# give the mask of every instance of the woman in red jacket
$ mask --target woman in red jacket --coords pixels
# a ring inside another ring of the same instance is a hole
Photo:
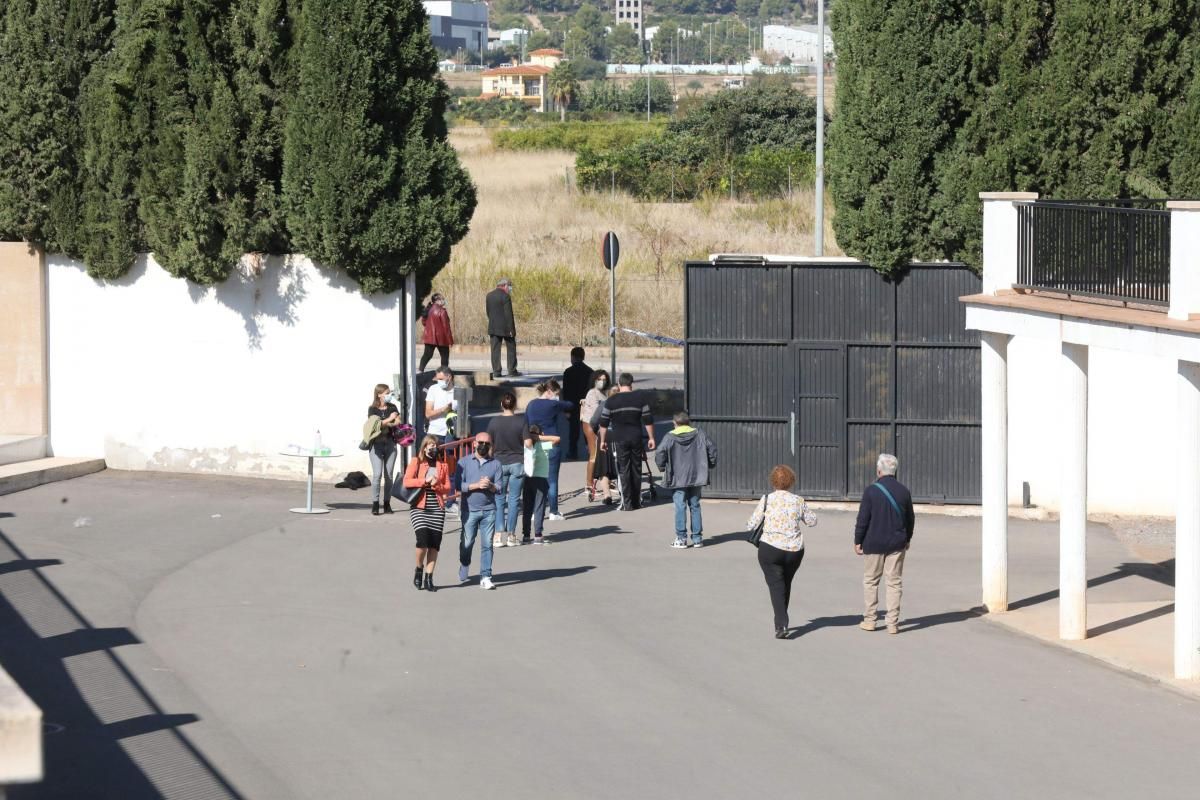
[[[444,296],[439,293],[434,293],[430,303],[423,315],[423,336],[424,352],[419,364],[419,373],[424,371],[436,348],[440,357],[440,366],[445,367],[449,366],[449,350],[453,343],[452,330]]]
[[[450,493],[450,477],[447,463],[439,459],[439,447],[436,439],[431,436],[425,436],[417,450],[417,456],[409,465],[405,473],[403,485],[407,488],[421,489],[420,497],[411,506],[410,521],[416,537],[416,568],[414,574],[414,586],[419,590],[436,591],[432,578],[443,534],[446,502]]]

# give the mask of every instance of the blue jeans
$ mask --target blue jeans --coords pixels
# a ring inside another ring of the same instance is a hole
[[[681,540],[687,540],[687,510],[690,509],[691,516],[692,540],[694,544],[702,541],[702,522],[700,502],[702,487],[697,486],[673,489],[676,539]]]
[[[547,500],[549,513],[559,514],[558,497],[559,474],[563,452],[562,444],[557,444],[549,451],[549,466]]]
[[[519,515],[522,490],[525,478],[522,463],[502,465],[499,484],[497,521],[500,531],[506,533],[515,533]]]
[[[480,538],[481,556],[480,577],[491,577],[492,573],[493,549],[492,541],[495,529],[496,511],[494,507],[488,510],[468,512],[463,527],[459,550],[460,564],[464,566],[469,566],[471,562],[472,550],[476,538]]]

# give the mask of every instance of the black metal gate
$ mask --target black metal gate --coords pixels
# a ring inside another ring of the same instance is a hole
[[[980,292],[980,278],[963,265],[915,264],[900,280],[886,280],[869,267],[855,262],[719,261],[686,264],[686,400],[690,415],[719,445],[721,462],[708,494],[719,497],[755,497],[763,492],[770,466],[785,462],[797,471],[800,494],[816,499],[857,499],[874,477],[877,453],[894,452],[901,461],[901,478],[923,502],[978,503],[980,499],[980,357],[978,333],[965,330],[960,296]]]

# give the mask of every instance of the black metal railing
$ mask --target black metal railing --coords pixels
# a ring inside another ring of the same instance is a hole
[[[1018,205],[1018,288],[1059,292],[1071,295],[1118,300],[1150,305],[1168,305],[1170,294],[1170,212],[1162,208],[1131,207],[1135,205],[1162,205],[1164,201],[1064,201],[1042,200]]]

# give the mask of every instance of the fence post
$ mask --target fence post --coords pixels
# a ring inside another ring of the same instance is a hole
[[[615,168],[610,170],[611,174],[611,194],[615,199]]]
[[[735,201],[734,174],[734,164],[731,159],[730,170],[730,197],[731,203]]]
[[[1018,247],[1018,216],[1015,202],[1037,201],[1038,194],[1025,192],[982,192],[978,195],[983,202],[983,293],[993,295],[1000,291],[1009,290],[1017,283]]]
[[[1200,279],[1193,277],[1200,266],[1200,224],[1200,201],[1169,201],[1166,206],[1170,212],[1170,233],[1169,299],[1168,318],[1186,320],[1193,315],[1200,314]]]
[[[790,201],[793,197],[792,170],[791,165],[789,163],[788,168],[788,197]]]

